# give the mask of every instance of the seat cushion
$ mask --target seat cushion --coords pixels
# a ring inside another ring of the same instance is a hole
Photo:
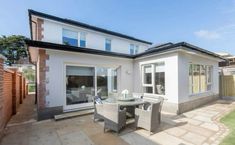
[[[100,97],[98,96],[96,96],[95,99],[95,103],[98,104],[103,104],[103,103]]]

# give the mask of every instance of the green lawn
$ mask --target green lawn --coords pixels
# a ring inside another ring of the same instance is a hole
[[[235,145],[235,110],[233,111],[227,115],[223,117],[220,121],[226,125],[230,130],[230,132],[223,140],[220,145]]]

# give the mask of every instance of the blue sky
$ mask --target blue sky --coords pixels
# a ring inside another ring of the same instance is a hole
[[[214,52],[228,52],[235,55],[235,0],[176,0],[128,0],[50,0],[0,0],[0,35],[10,35],[15,34],[30,36],[29,30],[27,9],[32,9],[61,17],[68,18],[118,32],[156,43],[175,42],[185,41]]]

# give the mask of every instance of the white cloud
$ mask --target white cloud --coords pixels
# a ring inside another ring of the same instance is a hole
[[[194,32],[195,35],[200,38],[207,39],[216,39],[220,38],[220,34],[218,32],[214,31],[203,30],[199,30],[199,31]]]

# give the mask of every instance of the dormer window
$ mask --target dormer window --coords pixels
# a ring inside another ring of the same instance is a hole
[[[61,30],[63,31],[62,34],[63,44],[73,46],[78,46],[78,33],[77,32],[66,29]]]
[[[86,33],[82,32],[80,34],[80,47],[86,47]]]

